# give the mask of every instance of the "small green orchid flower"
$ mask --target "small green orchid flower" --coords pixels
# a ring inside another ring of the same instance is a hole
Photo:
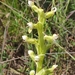
[[[29,26],[28,32],[31,33],[33,28],[33,24],[34,23],[30,22],[26,24]]]
[[[37,44],[37,39],[30,38],[25,35],[23,35],[22,38],[24,41],[32,44]]]
[[[28,27],[29,27],[28,32],[31,33],[32,31],[32,29],[37,29],[37,24],[32,24],[34,23],[31,22],[27,23]]]
[[[52,36],[45,35],[44,38],[46,40],[51,43],[55,42],[58,37],[58,35],[57,34],[53,34]]]
[[[34,52],[32,50],[28,50],[28,53],[32,60],[35,62],[35,56],[36,56]]]
[[[52,17],[57,10],[56,6],[55,8],[54,6],[51,10],[51,11],[45,13],[45,17],[48,18]]]

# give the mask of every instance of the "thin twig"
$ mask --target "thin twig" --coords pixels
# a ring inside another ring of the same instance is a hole
[[[13,61],[19,59],[23,59],[23,57],[16,57],[18,58],[14,58],[4,61],[0,62],[0,64],[2,64]],[[59,52],[57,53],[47,53],[44,55],[48,55],[59,54],[68,54],[65,52]],[[29,56],[26,56],[26,58],[24,56],[24,60],[28,60],[27,59]],[[68,52],[71,54],[75,54],[75,52]]]
[[[46,53],[46,55],[50,55],[61,54],[68,54],[65,52],[53,52],[51,53]],[[75,52],[68,52],[71,54],[75,54]]]
[[[18,58],[14,58],[4,61],[0,62],[0,64],[2,64],[12,61],[19,59],[22,59],[24,57],[16,57]],[[28,60],[26,59],[24,58],[24,60]]]
[[[66,22],[75,12],[75,10],[74,10],[72,11],[71,11],[69,15],[66,17]]]
[[[57,46],[63,50],[74,60],[75,60],[75,57],[74,57],[63,47],[59,45],[59,44],[55,42],[56,46]]]

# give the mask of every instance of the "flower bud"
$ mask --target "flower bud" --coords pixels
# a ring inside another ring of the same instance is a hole
[[[33,28],[33,24],[34,23],[30,22],[26,24],[29,26],[28,32],[31,33]]]
[[[25,35],[24,36],[23,34],[22,39],[26,41],[28,37]]]
[[[56,69],[58,65],[53,65],[52,67],[48,69],[51,73],[52,72]]]
[[[28,50],[28,54],[30,55],[34,53],[32,50]]]
[[[47,18],[52,17],[57,10],[56,6],[55,8],[54,6],[51,10],[51,11],[45,13],[45,17]]]
[[[55,42],[58,37],[58,35],[57,34],[53,34],[52,36],[45,35],[44,38],[46,40],[51,43]]]
[[[39,56],[35,56],[35,61],[38,62],[40,58]]]
[[[34,23],[30,22],[26,24],[28,25],[30,29],[33,29],[33,24]]]
[[[32,69],[30,72],[30,75],[34,75],[35,73],[34,69],[33,71]]]
[[[54,7],[50,10],[56,12],[58,10],[56,9],[58,8]]]
[[[55,69],[59,66],[57,65],[53,65],[52,68]]]
[[[45,34],[44,39],[50,42],[53,42],[53,37],[51,36],[46,35]]]
[[[28,5],[31,7],[34,3],[33,1],[29,0],[28,1]]]
[[[58,37],[58,35],[57,34],[53,34],[53,38],[55,41]]]
[[[33,24],[34,23],[31,22],[27,23],[27,24],[31,30],[33,28]]]
[[[32,60],[35,61],[35,54],[32,50],[28,50],[28,53]]]

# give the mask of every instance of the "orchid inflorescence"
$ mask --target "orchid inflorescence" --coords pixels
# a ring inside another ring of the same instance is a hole
[[[55,43],[58,37],[58,35],[56,34],[54,34],[51,36],[44,34],[46,35],[43,34],[44,30],[44,24],[47,18],[48,19],[50,17],[52,17],[57,10],[57,8],[55,7],[52,8],[51,11],[44,13],[44,10],[40,8],[39,8],[35,5],[33,1],[29,0],[28,2],[28,6],[32,8],[30,9],[33,9],[38,15],[38,22],[35,24],[31,22],[27,23],[27,24],[29,28],[28,32],[31,33],[32,31],[32,29],[36,29],[38,33],[38,39],[34,38],[31,38],[26,35],[23,35],[22,38],[24,41],[35,45],[37,52],[37,54],[35,54],[33,50],[28,50],[28,53],[31,58],[35,63],[36,65],[36,72],[35,70],[31,70],[30,73],[30,75],[52,75],[53,74],[53,70],[59,65],[54,64],[52,67],[47,69],[46,67],[43,67],[43,62],[45,55],[45,54],[50,47]]]

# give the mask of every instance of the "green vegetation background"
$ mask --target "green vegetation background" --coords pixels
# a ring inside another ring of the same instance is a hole
[[[37,14],[33,12],[29,6],[27,0],[0,0],[0,74],[6,75],[10,74],[17,75],[15,74],[22,75],[28,75],[30,70],[34,68],[35,68],[34,64],[29,57],[27,53],[28,49],[32,49],[35,50],[35,47],[33,45],[26,43],[24,43],[22,39],[22,35],[26,34],[31,37],[37,38],[37,32],[35,29],[30,35],[28,32],[28,28],[27,23],[31,21],[32,22],[36,23],[37,21]],[[43,8],[45,12],[51,10],[51,8],[55,6],[58,9],[54,16],[46,21],[44,30],[46,34],[51,35],[55,33],[59,35],[57,42],[63,47],[70,53],[75,57],[75,0],[41,0],[35,0],[35,4],[39,7]],[[67,54],[60,48],[54,45],[53,46],[48,52],[46,55],[46,57],[43,65],[44,67],[47,63],[47,67],[49,67],[54,64],[58,64],[58,68],[55,70],[54,75],[63,75],[61,74],[70,75],[75,75],[75,61]]]

